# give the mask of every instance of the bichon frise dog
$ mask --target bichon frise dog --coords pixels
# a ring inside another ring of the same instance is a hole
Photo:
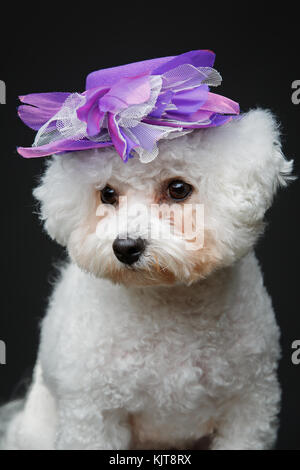
[[[2,410],[2,449],[192,449],[205,437],[210,437],[210,449],[269,449],[275,443],[280,394],[276,371],[280,354],[279,335],[270,299],[263,284],[262,276],[253,248],[264,227],[264,216],[278,187],[287,183],[293,164],[285,160],[281,152],[277,125],[271,113],[257,109],[221,127],[197,130],[177,138],[159,142],[159,157],[147,165],[134,158],[124,164],[113,149],[98,149],[54,156],[48,163],[47,170],[34,194],[41,206],[41,217],[50,236],[67,248],[70,260],[62,269],[42,324],[40,347],[32,385],[25,400]],[[188,218],[177,221],[174,207],[187,208]],[[184,222],[192,221],[193,237],[185,237]],[[197,216],[195,206],[203,207]]]

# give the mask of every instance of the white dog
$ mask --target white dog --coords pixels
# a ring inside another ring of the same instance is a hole
[[[68,249],[70,260],[61,271],[42,326],[40,347],[32,385],[24,402],[9,405],[2,410],[2,449],[192,449],[204,437],[210,437],[210,449],[269,449],[275,443],[280,392],[276,375],[277,363],[280,354],[278,329],[253,248],[264,227],[263,218],[278,187],[287,183],[293,164],[285,160],[281,152],[277,125],[269,111],[255,110],[221,127],[195,131],[180,138],[159,142],[159,156],[152,163],[144,164],[136,157],[124,164],[113,149],[104,149],[60,155],[52,158],[38,188],[33,192],[41,205],[41,217],[50,236]],[[164,211],[172,204],[189,207],[192,224],[200,224],[192,238],[185,237],[185,227]],[[149,207],[154,204],[160,208],[156,213],[135,210],[137,204]],[[196,219],[196,204],[204,206],[204,225]],[[151,230],[161,228],[161,237],[151,236]],[[171,226],[175,229],[169,237],[163,236]]]

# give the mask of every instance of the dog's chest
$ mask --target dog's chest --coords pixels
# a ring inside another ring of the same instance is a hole
[[[124,337],[112,337],[110,360],[102,377],[105,382],[101,388],[107,400],[107,405],[126,409],[132,417],[132,423],[136,439],[140,442],[163,442],[164,435],[174,439],[174,445],[184,437],[188,428],[192,440],[207,434],[211,431],[211,421],[216,415],[216,402],[212,398],[212,357],[216,358],[219,353],[216,348],[212,353],[212,338],[216,338],[216,329],[195,318],[174,318],[169,321],[166,317],[156,323],[154,318],[150,319],[143,325],[137,321],[135,325],[135,334],[131,336],[130,341],[126,341]],[[100,399],[103,407],[103,394]]]
[[[120,400],[120,406],[125,404],[128,409],[135,411],[149,407],[162,406],[171,412],[181,406],[183,411],[186,407],[197,409],[200,401],[208,402],[209,381],[213,343],[217,344],[217,330],[214,322],[210,323],[201,319],[199,315],[181,314],[161,311],[153,314],[134,316],[126,323],[124,319],[110,331],[108,345],[105,352],[105,357],[102,357],[102,379],[105,383],[106,396],[118,396]],[[214,358],[219,353],[215,347]]]

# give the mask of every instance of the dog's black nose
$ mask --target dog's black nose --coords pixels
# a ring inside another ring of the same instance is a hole
[[[130,265],[134,263],[138,260],[145,249],[145,241],[140,238],[135,239],[129,238],[124,239],[120,238],[116,238],[113,243],[113,248],[115,255],[120,262]]]

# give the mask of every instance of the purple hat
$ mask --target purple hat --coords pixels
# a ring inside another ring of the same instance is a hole
[[[18,114],[25,124],[38,132],[32,147],[28,148],[18,147],[18,153],[25,158],[40,157],[58,153],[114,146],[124,163],[137,152],[142,162],[150,162],[158,155],[157,143],[159,139],[177,137],[196,128],[205,128],[223,125],[240,113],[238,103],[209,91],[209,86],[219,86],[222,79],[218,72],[212,68],[216,54],[207,50],[198,50],[172,57],[167,57],[144,61],[97,71],[88,75],[86,82],[86,90],[82,93],[38,93],[19,97],[23,104],[18,108]]]

